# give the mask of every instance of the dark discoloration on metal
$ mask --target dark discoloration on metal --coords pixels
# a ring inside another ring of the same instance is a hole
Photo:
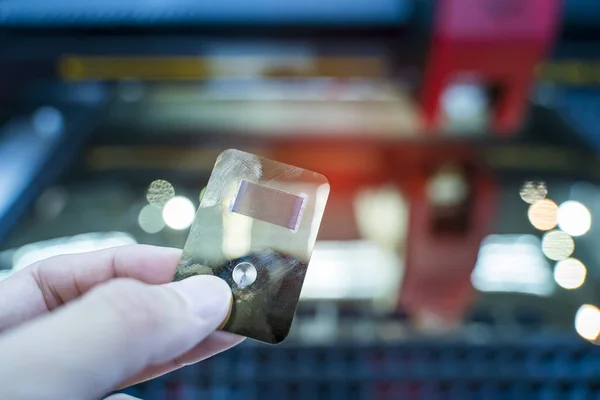
[[[222,329],[270,343],[279,343],[285,339],[291,326],[305,276],[307,265],[292,257],[270,250],[251,254],[228,262],[212,269],[204,267],[198,269],[194,264],[188,267],[182,266],[181,270],[194,271],[191,275],[212,274],[225,280],[232,289],[234,301],[230,317]],[[233,280],[232,273],[235,266],[243,262],[247,262],[253,264],[257,271],[257,279],[253,284],[245,288],[239,288]],[[186,272],[176,276],[176,280],[187,277]]]

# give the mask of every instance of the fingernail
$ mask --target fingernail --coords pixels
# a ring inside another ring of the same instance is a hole
[[[195,276],[180,281],[172,283],[172,288],[182,296],[190,309],[195,315],[204,320],[210,321],[215,320],[219,324],[226,319],[230,309],[232,300],[232,295],[231,290],[225,281],[217,277],[209,275]]]

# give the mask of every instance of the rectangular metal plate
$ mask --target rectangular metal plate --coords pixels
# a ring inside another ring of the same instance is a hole
[[[211,274],[221,277],[231,286],[234,300],[231,316],[225,325],[224,330],[269,343],[280,343],[289,332],[325,207],[330,189],[327,179],[320,174],[236,150],[227,150],[218,157],[184,247],[182,258],[175,275],[175,281],[194,275]]]

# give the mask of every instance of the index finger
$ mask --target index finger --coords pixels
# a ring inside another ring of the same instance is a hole
[[[181,251],[177,249],[143,245],[129,245],[85,253],[57,256],[33,264],[0,283],[0,331],[16,325],[53,309],[78,297],[98,285],[115,278],[131,278],[149,284],[163,284],[171,281],[181,256]]]

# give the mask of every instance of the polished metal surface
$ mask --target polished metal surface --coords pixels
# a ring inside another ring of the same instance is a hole
[[[179,280],[193,275],[212,274],[225,280],[231,286],[234,299],[232,312],[224,330],[269,343],[278,343],[285,339],[290,329],[329,193],[329,183],[325,177],[317,173],[263,158],[236,150],[227,150],[218,157],[184,247],[182,258],[174,279]]]

